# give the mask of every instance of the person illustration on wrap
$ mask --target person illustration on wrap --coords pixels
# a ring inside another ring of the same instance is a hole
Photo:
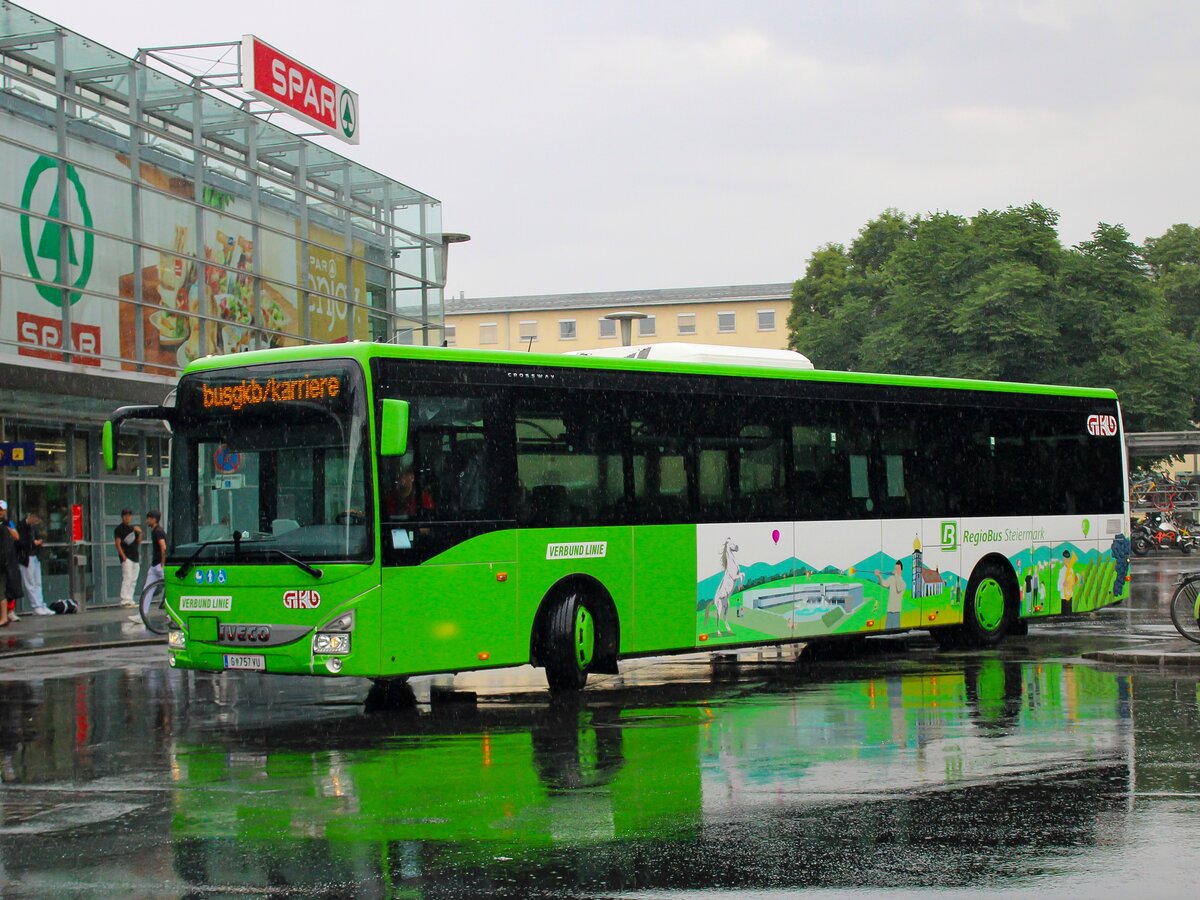
[[[1061,613],[1066,614],[1071,614],[1075,588],[1080,578],[1073,568],[1077,558],[1070,550],[1063,550],[1064,565],[1059,575],[1059,587],[1061,599]]]
[[[903,563],[897,559],[893,574],[885,579],[879,570],[875,570],[875,575],[881,586],[888,588],[888,596],[886,625],[887,629],[897,629],[901,627],[901,617],[906,584],[903,574]]]

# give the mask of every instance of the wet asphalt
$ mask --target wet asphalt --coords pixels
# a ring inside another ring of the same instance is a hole
[[[412,681],[411,690],[381,697],[364,681],[177,672],[166,668],[163,648],[117,610],[17,625],[0,638],[0,897],[786,896],[803,891],[904,894],[1095,896],[1195,896],[1195,862],[1200,856],[1199,654],[1170,628],[1167,603],[1177,572],[1200,564],[1167,555],[1136,567],[1133,597],[1125,606],[1042,625],[988,653],[941,653],[924,634],[871,641],[859,656],[780,649],[631,661],[571,702],[551,702],[540,673],[526,669]]]

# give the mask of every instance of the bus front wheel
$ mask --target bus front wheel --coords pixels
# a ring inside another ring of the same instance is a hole
[[[546,676],[552,693],[579,691],[585,686],[597,646],[596,620],[583,595],[577,590],[562,595],[553,600],[545,620],[544,661]]]
[[[1011,573],[994,561],[986,561],[979,564],[969,580],[964,601],[963,620],[958,636],[961,644],[973,648],[991,648],[999,644],[1009,632],[1013,619],[1017,601],[1015,585]]]

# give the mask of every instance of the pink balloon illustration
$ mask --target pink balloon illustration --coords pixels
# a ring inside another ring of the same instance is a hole
[[[773,542],[777,545],[779,542],[780,536],[780,532],[777,528],[772,533]]]

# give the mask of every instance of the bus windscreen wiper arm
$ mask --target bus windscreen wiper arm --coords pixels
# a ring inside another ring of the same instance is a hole
[[[318,579],[323,576],[323,571],[316,568],[289,554],[278,548],[267,548],[272,552],[292,563],[311,576]]]

